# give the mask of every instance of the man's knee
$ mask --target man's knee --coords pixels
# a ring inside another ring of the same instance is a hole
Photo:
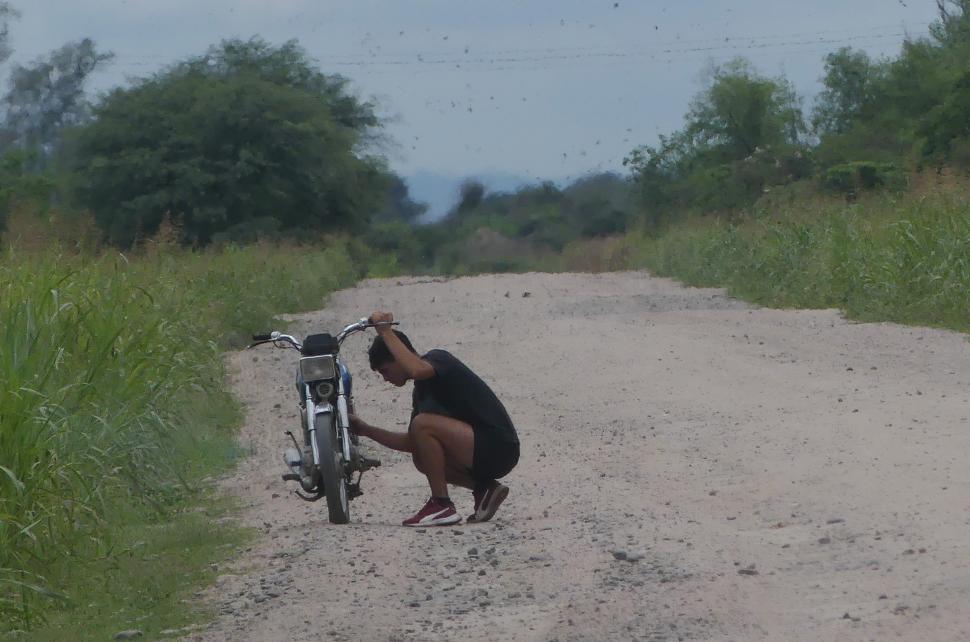
[[[408,428],[409,434],[413,434],[417,433],[421,434],[430,432],[433,428],[434,424],[432,417],[426,413],[418,413],[411,421]]]
[[[415,467],[419,472],[425,473],[422,461],[417,453],[412,453],[412,460]]]

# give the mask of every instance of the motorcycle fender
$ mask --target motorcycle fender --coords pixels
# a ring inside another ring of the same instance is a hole
[[[313,403],[312,399],[309,395],[309,387],[307,387],[307,410],[308,414],[312,414],[314,418],[314,422],[308,422],[307,429],[311,435],[316,429],[317,423],[316,418],[326,415],[332,415],[334,410],[332,405],[328,403],[318,405]],[[316,439],[311,438],[310,441],[314,464],[319,466],[320,462],[320,454],[317,447]]]
[[[341,422],[339,421],[340,415],[339,411],[330,404],[315,405],[314,413],[317,418],[326,415],[332,415],[337,419],[338,427],[338,437],[341,443],[343,453],[344,461],[350,461],[349,443],[349,439],[346,433],[346,428],[339,425]],[[315,455],[319,462],[319,453]]]
[[[350,442],[349,436],[347,433],[347,426],[350,422],[346,419],[347,415],[346,400],[340,396],[336,409],[330,404],[322,404],[314,407],[314,414],[318,417],[322,415],[332,415],[337,419],[338,438],[340,442],[344,461],[351,461]]]

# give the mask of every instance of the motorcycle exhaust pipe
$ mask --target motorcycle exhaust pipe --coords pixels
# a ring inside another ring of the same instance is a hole
[[[298,481],[300,484],[303,490],[309,493],[313,493],[317,492],[317,486],[310,477],[301,476],[301,475],[293,473],[282,474],[282,479],[285,481]]]
[[[295,448],[287,448],[284,453],[284,460],[287,465],[294,473],[299,474],[302,467],[302,454]]]
[[[316,489],[316,485],[310,476],[303,475],[302,471],[303,459],[302,454],[295,448],[287,448],[284,453],[284,460],[286,464],[292,472],[281,475],[284,481],[298,481],[305,492],[314,492]]]

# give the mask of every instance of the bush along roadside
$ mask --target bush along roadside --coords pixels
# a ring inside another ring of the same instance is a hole
[[[633,234],[623,240],[630,267],[646,267],[658,275],[675,277],[690,285],[727,288],[732,295],[771,307],[840,308],[851,318],[867,321],[889,321],[970,331],[970,202],[956,194],[914,195],[901,198],[885,195],[851,204],[828,204],[818,211],[808,204],[770,213],[762,218],[731,223],[703,220],[671,228],[657,238]]]
[[[251,330],[268,327],[275,313],[319,308],[329,292],[352,283],[358,276],[344,243],[335,240],[324,249],[262,246],[204,252],[159,248],[131,259],[115,253],[95,259],[51,254],[0,257],[0,472],[0,633],[20,631],[32,639],[102,638],[134,622],[147,631],[187,624],[195,615],[181,603],[219,560],[232,554],[246,534],[230,526],[211,527],[228,508],[212,495],[208,479],[227,469],[236,455],[232,434],[241,417],[226,388],[221,353],[226,346],[240,344]]]

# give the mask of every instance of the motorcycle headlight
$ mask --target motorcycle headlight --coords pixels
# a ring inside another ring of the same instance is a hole
[[[334,385],[327,381],[323,381],[318,383],[315,389],[317,395],[319,399],[329,399],[332,395],[334,391]]]
[[[302,357],[299,365],[302,378],[305,382],[317,381],[323,379],[334,379],[336,372],[333,355],[320,355],[322,356]]]

